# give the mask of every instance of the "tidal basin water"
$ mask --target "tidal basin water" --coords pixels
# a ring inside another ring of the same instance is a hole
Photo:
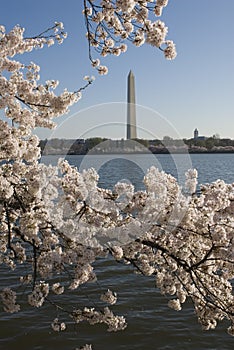
[[[62,304],[80,307],[84,305],[94,307],[98,296],[109,287],[118,293],[118,303],[110,308],[117,314],[125,316],[128,322],[128,326],[126,330],[115,333],[108,333],[104,325],[89,326],[85,323],[75,326],[71,321],[66,332],[55,333],[50,327],[50,323],[59,313],[49,303],[38,309],[29,308],[25,301],[25,291],[21,288],[17,290],[23,299],[22,312],[11,315],[4,313],[1,308],[0,329],[0,350],[7,350],[73,350],[86,343],[93,344],[93,350],[170,350],[232,350],[234,346],[234,339],[226,333],[227,323],[220,323],[215,331],[202,331],[191,306],[189,302],[185,303],[183,310],[178,312],[172,310],[167,307],[167,298],[160,295],[155,287],[154,278],[134,274],[132,267],[116,263],[109,259],[101,259],[95,263],[99,283],[91,283],[63,297]],[[179,182],[183,182],[183,173],[188,166],[192,166],[198,170],[200,184],[222,179],[229,183],[234,182],[234,154],[196,154],[188,157],[183,155],[157,155],[153,158],[148,155],[130,155],[128,159],[122,155],[82,156],[68,156],[67,158],[70,163],[79,167],[93,166],[98,170],[100,177],[100,186],[111,188],[118,181],[127,181],[133,183],[137,189],[142,188],[142,180],[147,168],[152,165],[156,165],[163,170],[170,173],[179,178]],[[16,277],[17,271],[11,273],[1,267],[0,289],[10,285],[16,286],[17,281]],[[46,163],[55,164],[57,157],[47,156],[42,160]]]

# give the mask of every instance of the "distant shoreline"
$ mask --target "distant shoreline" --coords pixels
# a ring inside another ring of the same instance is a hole
[[[125,139],[118,140],[114,140],[95,137],[96,138],[84,139],[56,139],[42,140],[40,141],[41,153],[44,155],[66,155],[109,154],[154,154],[219,154],[234,153],[234,140],[226,139],[209,138],[205,140],[185,139],[181,140],[177,140],[166,138],[163,140],[149,140],[139,139],[123,140]]]
[[[203,151],[192,151],[194,150],[180,151],[170,150],[164,149],[166,150],[156,151],[152,151],[150,150],[142,152],[137,151],[127,152],[93,152],[92,150],[88,151],[85,153],[73,153],[68,151],[68,152],[43,152],[41,153],[43,156],[47,156],[70,155],[84,155],[82,156],[89,155],[102,155],[119,154],[117,155],[126,154],[188,154],[234,154],[234,150],[218,151],[207,150],[207,151],[201,150]]]

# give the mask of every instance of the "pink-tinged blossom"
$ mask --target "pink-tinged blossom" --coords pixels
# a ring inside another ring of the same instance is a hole
[[[63,293],[64,291],[64,287],[59,283],[54,283],[52,286],[52,290],[55,294],[59,295]]]
[[[6,288],[0,293],[3,305],[3,308],[5,312],[12,313],[19,312],[20,310],[20,305],[18,304],[16,304],[16,293],[9,288]]]
[[[107,303],[112,305],[116,303],[117,302],[117,298],[116,293],[114,293],[110,290],[108,288],[107,292],[103,293],[100,298],[103,301]]]
[[[121,259],[122,259],[123,255],[123,249],[119,246],[112,246],[111,249],[111,253],[113,256],[117,261]]]
[[[186,173],[186,178],[185,187],[191,195],[192,194],[196,192],[197,182],[197,178],[198,174],[196,169],[189,169]]]
[[[168,0],[156,0],[156,6],[165,7],[168,5]]]
[[[173,299],[169,301],[168,304],[169,307],[177,311],[180,311],[181,309],[181,305],[179,300],[177,299]]]
[[[66,324],[64,322],[60,322],[58,318],[55,318],[52,323],[51,326],[53,330],[57,332],[62,331],[64,331],[66,328]]]
[[[108,68],[105,66],[99,66],[98,69],[98,73],[101,75],[106,75],[108,72]]]
[[[163,7],[156,5],[154,9],[154,12],[157,17],[160,17],[162,15]]]
[[[166,59],[171,60],[175,59],[177,55],[175,44],[174,45],[173,41],[165,41],[165,43],[167,46],[164,50],[164,55]]]
[[[49,293],[49,284],[44,282],[39,282],[41,283],[36,284],[31,294],[28,295],[28,301],[31,306],[37,307],[37,308],[42,306],[45,301],[45,299]]]

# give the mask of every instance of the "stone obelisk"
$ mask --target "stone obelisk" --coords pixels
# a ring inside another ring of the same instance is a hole
[[[135,79],[134,75],[131,70],[128,76],[127,95],[127,139],[133,139],[137,138],[136,125],[136,114],[135,95]]]

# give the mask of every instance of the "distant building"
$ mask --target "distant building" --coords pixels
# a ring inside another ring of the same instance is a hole
[[[194,138],[195,140],[199,138],[198,137],[199,133],[197,127],[194,131]]]
[[[199,136],[199,133],[197,127],[194,131],[194,140],[205,140],[208,138],[204,136]]]

